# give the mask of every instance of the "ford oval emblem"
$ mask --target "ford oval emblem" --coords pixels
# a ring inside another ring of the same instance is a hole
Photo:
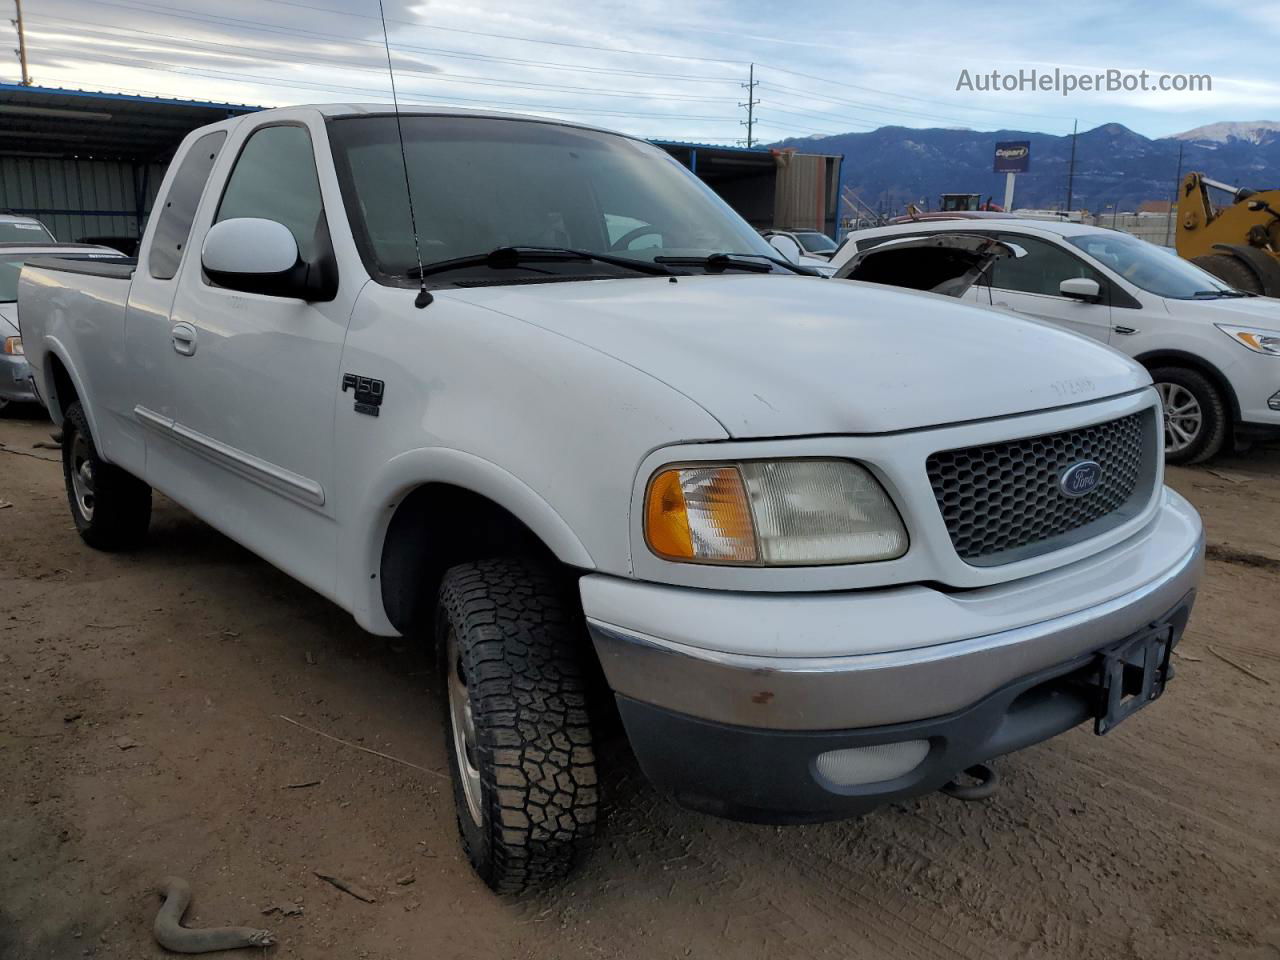
[[[1087,460],[1078,462],[1068,467],[1061,473],[1058,483],[1060,490],[1065,496],[1074,498],[1084,496],[1096,489],[1102,480],[1102,468],[1096,461]]]

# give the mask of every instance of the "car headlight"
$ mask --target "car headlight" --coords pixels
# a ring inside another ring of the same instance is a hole
[[[894,559],[905,554],[909,541],[903,522],[885,489],[865,467],[847,460],[807,459],[696,464],[664,467],[650,479],[645,499],[645,536],[651,551],[666,559],[686,562],[766,566],[858,563]]]
[[[24,351],[21,338],[20,336],[12,336],[4,339],[3,344],[3,353],[10,355],[24,355]]]
[[[1221,331],[1254,352],[1267,355],[1280,357],[1280,332],[1221,324],[1214,324]]]

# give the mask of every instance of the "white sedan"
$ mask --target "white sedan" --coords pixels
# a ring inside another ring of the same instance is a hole
[[[1280,430],[1280,301],[1239,292],[1174,253],[1124,233],[1086,225],[1010,218],[909,223],[852,232],[832,259],[837,273],[857,255],[893,239],[953,233],[992,236],[1018,246],[1026,255],[995,261],[984,281],[969,288],[961,298],[975,304],[999,308],[1051,323],[1111,345],[1148,367],[1164,403],[1166,455],[1170,463],[1196,463],[1216,455],[1231,435],[1267,434]]]

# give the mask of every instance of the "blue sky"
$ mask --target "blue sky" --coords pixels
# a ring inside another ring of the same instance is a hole
[[[1153,138],[1222,120],[1280,120],[1280,87],[1270,67],[1280,35],[1280,8],[1215,0],[1146,4],[1078,0],[1074,4],[964,4],[940,0],[799,5],[762,0],[648,0],[636,2],[548,0],[527,4],[481,0],[385,1],[400,93],[404,102],[499,108],[572,118],[643,135],[719,142],[743,138],[748,63],[756,62],[757,139],[869,130],[885,124],[1034,130],[1062,134],[1115,120]],[[191,0],[29,0],[26,9],[30,70],[37,84],[265,104],[389,100],[376,0],[224,0],[215,6]],[[979,93],[955,90],[960,73],[1055,69],[1084,73],[1112,70],[1211,75],[1212,92]],[[0,73],[5,80],[17,79],[16,57]]]

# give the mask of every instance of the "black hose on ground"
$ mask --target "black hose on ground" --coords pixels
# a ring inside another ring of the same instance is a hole
[[[274,937],[269,931],[246,927],[229,927],[197,929],[182,927],[181,920],[191,900],[190,884],[180,878],[168,877],[160,884],[159,891],[165,899],[156,917],[153,927],[154,937],[161,946],[173,952],[192,954],[252,947],[266,947],[275,943]]]

